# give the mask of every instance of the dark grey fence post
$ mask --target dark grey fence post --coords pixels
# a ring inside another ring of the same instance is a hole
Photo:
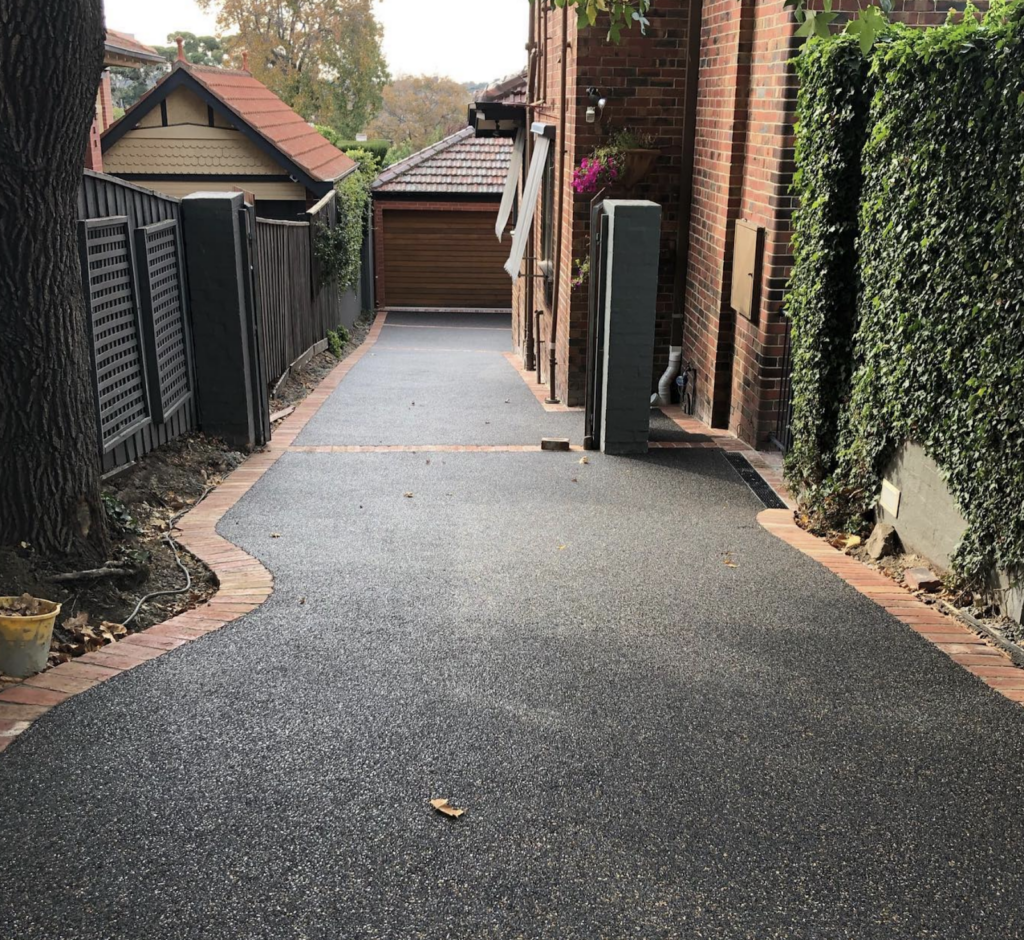
[[[610,454],[632,454],[648,452],[652,362],[654,345],[660,233],[660,205],[647,201],[607,200],[604,204],[609,217],[608,243],[607,248],[605,309],[599,312],[605,319],[601,450]]]
[[[206,433],[222,438],[233,446],[249,449],[255,446],[258,417],[252,391],[253,365],[250,360],[251,311],[247,304],[248,296],[244,279],[250,275],[243,261],[239,214],[244,202],[242,193],[199,193],[182,199],[182,218],[189,287],[193,339],[201,426]]]

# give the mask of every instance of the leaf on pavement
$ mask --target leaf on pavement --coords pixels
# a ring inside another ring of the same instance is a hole
[[[580,458],[579,463],[585,465],[589,463],[589,459],[585,454],[584,456]]]
[[[462,815],[466,810],[460,809],[450,806],[447,798],[431,799],[430,804],[435,810],[451,818],[457,818]]]
[[[740,566],[731,558],[731,552],[725,554],[723,561],[726,566],[732,568],[737,568]]]
[[[414,494],[411,492],[406,492],[402,495],[406,498],[410,498],[409,499],[413,498]]]

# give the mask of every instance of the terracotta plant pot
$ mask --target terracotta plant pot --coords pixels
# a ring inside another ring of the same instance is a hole
[[[17,678],[24,678],[43,671],[46,667],[55,620],[61,609],[61,604],[36,598],[37,614],[12,614],[4,611],[12,608],[16,610],[22,599],[17,597],[0,596],[0,673]]]
[[[660,150],[652,149],[629,149],[621,152],[622,166],[617,182],[621,188],[629,190],[633,188],[647,176],[660,154]]]

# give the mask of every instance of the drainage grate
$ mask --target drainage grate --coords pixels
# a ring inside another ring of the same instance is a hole
[[[785,509],[786,505],[770,486],[741,454],[733,452],[724,452],[725,457],[752,491],[767,509]]]

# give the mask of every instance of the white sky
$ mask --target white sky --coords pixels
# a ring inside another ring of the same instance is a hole
[[[376,0],[377,15],[385,30],[384,51],[392,74],[446,74],[460,82],[493,80],[519,70],[525,63],[529,0]],[[104,0],[107,26],[133,35],[144,43],[165,45],[167,33],[179,30],[211,35],[215,30],[213,14],[204,14],[193,0]]]

